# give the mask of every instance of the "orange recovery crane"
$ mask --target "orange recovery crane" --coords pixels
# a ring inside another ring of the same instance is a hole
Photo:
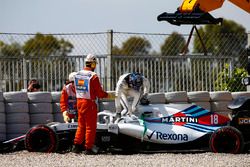
[[[183,24],[189,24],[193,25],[193,26],[189,35],[189,37],[185,46],[183,49],[181,54],[184,55],[186,54],[188,49],[187,49],[194,30],[196,30],[196,32],[202,45],[204,51],[204,55],[207,55],[207,50],[196,27],[196,25],[203,24],[221,24],[223,20],[222,18],[214,18],[209,12],[217,9],[222,7],[223,4],[225,0],[183,0],[183,2],[180,7],[178,7],[176,12],[174,13],[169,13],[165,12],[159,15],[157,18],[158,21],[166,21],[174,25],[178,25],[179,26]],[[229,1],[245,11],[249,13],[250,13],[250,0],[229,0]]]
[[[157,19],[159,20],[157,21],[167,21],[172,24],[176,25],[187,24],[196,24],[194,25],[201,24],[218,24],[222,22],[222,18],[215,18],[211,15],[208,13],[211,11],[221,8],[225,0],[184,0],[180,7],[179,7],[175,13],[167,13],[165,12],[159,15]],[[250,0],[228,0],[232,3],[249,13],[250,13]]]

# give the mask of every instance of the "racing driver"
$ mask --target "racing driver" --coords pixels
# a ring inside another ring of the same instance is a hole
[[[115,94],[116,96],[115,100],[116,114],[116,120],[120,118],[122,116],[120,115],[125,115],[127,114],[131,116],[131,115],[136,109],[136,107],[139,101],[147,101],[147,96],[149,92],[150,85],[149,80],[142,75],[142,74],[135,72],[133,73],[129,73],[121,75],[117,83],[116,88]],[[128,101],[128,97],[133,97],[133,101],[131,106]],[[121,105],[123,107],[123,111],[121,107]]]

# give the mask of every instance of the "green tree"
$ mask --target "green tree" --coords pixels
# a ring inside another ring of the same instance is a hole
[[[45,57],[52,56],[67,56],[67,54],[71,52],[73,48],[73,46],[70,42],[66,41],[63,39],[59,40],[53,36],[51,35],[45,35],[38,33],[37,33],[34,38],[30,39],[24,44],[23,49],[25,56],[33,57],[36,56],[41,56]]]
[[[179,55],[184,47],[186,42],[184,37],[180,34],[176,32],[174,32],[167,38],[166,38],[164,43],[161,47],[161,55],[164,56],[174,56]]]
[[[116,54],[128,56],[135,56],[148,54],[151,48],[151,45],[149,41],[145,39],[140,37],[134,37],[136,36],[129,38],[128,40],[123,43],[121,48],[119,48],[116,46],[115,45],[112,51],[112,54]]]
[[[246,70],[243,68],[234,68],[231,72],[229,64],[226,64],[224,70],[218,74],[217,80],[215,82],[215,90],[217,91],[221,91],[221,90],[234,92],[241,91],[246,91],[246,87],[241,83],[242,79],[248,75]]]
[[[21,55],[22,47],[20,44],[15,42],[11,44],[6,44],[2,41],[0,41],[0,54],[1,56],[14,57],[19,56]]]
[[[238,56],[243,54],[241,53],[244,52],[247,44],[247,36],[245,28],[241,25],[233,21],[224,19],[223,23],[221,26],[215,25],[206,25],[198,30],[205,45],[208,52],[213,54],[216,55]],[[203,53],[203,49],[200,41],[197,35],[195,33],[193,53]]]

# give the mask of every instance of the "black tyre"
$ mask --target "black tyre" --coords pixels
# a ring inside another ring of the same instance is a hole
[[[211,151],[217,153],[231,153],[235,154],[240,153],[243,151],[244,147],[244,140],[242,135],[240,131],[237,129],[233,127],[227,126],[228,127],[223,127],[215,131],[212,135],[210,139],[209,146]]]
[[[48,152],[46,153],[55,152],[57,149],[58,145],[58,141],[57,136],[53,130],[49,127],[45,125],[38,125],[36,126],[31,128],[27,133],[25,139],[25,147],[28,151],[33,152]]]

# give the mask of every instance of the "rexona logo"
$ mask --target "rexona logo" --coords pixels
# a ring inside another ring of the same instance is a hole
[[[250,118],[239,118],[238,120],[240,121],[237,123],[242,124],[250,124]]]
[[[165,133],[154,131],[149,135],[147,135],[148,139],[150,140],[155,132],[156,136],[156,139],[159,140],[165,140],[180,141],[188,141],[188,135],[186,134],[171,134]]]
[[[198,118],[190,117],[163,117],[161,121],[163,123],[174,123],[179,122],[192,123],[196,123],[198,122]]]

